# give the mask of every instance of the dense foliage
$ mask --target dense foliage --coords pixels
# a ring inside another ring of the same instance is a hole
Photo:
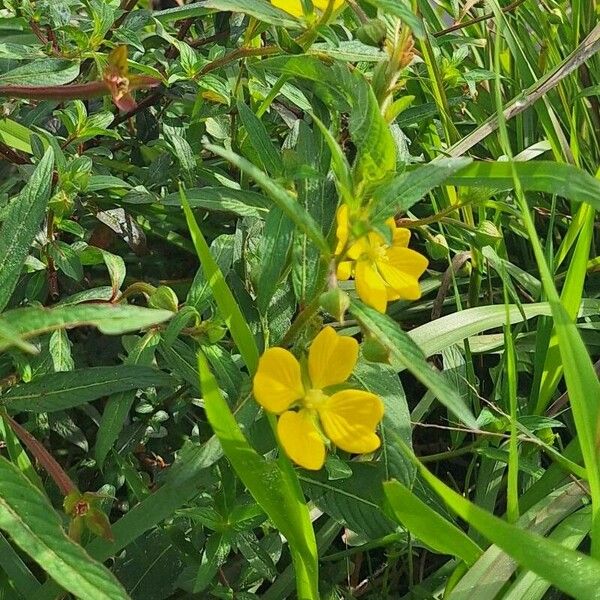
[[[0,11],[0,357],[0,598],[29,600],[73,597],[94,600],[202,598],[253,599],[431,598],[482,599],[600,598],[600,385],[597,374],[600,351],[595,209],[600,206],[600,57],[600,4],[594,0],[220,0],[156,2],[132,0],[2,0]]]

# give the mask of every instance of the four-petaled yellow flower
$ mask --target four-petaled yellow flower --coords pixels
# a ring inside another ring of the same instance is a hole
[[[414,300],[420,298],[421,292],[418,280],[428,267],[428,260],[416,251],[409,249],[410,230],[396,226],[394,219],[386,221],[391,230],[392,243],[390,245],[381,234],[372,231],[347,246],[349,239],[349,218],[347,205],[342,204],[337,212],[337,245],[336,254],[340,254],[346,248],[342,261],[338,264],[337,275],[338,280],[347,280],[354,275],[356,291],[360,299],[368,305],[381,312],[385,312],[388,301],[401,299]]]
[[[303,369],[300,363],[289,351],[279,347],[269,348],[260,358],[258,369],[253,382],[253,391],[256,399],[267,411],[279,415],[277,434],[284,450],[293,461],[306,469],[317,470],[323,466],[325,459],[325,437],[345,452],[360,454],[374,452],[381,444],[375,430],[383,415],[384,408],[381,399],[373,393],[354,389],[338,389],[352,373],[358,357],[358,342],[353,338],[339,335],[330,327],[326,327],[313,340],[308,353],[307,369]]]
[[[301,0],[271,0],[274,6],[297,17],[302,17],[304,13]],[[323,12],[327,9],[330,0],[312,0],[314,8]],[[333,9],[335,12],[344,2],[344,0],[334,0]]]

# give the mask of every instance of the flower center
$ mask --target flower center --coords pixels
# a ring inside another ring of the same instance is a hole
[[[382,260],[386,260],[387,256],[386,251],[386,246],[380,242],[376,241],[370,240],[369,246],[365,251],[362,258],[368,262],[375,263]]]
[[[321,389],[309,389],[306,393],[303,401],[305,409],[313,410],[317,409],[321,405],[329,398]]]

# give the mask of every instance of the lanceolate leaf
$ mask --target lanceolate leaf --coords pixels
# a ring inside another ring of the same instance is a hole
[[[320,229],[315,221],[284,188],[272,180],[262,171],[245,159],[230,151],[213,145],[208,145],[207,149],[229,161],[255,180],[272,199],[277,206],[304,232],[326,257],[330,255],[330,249]]]
[[[482,550],[460,529],[422,501],[409,489],[398,481],[392,481],[384,484],[385,493],[391,512],[409,531],[432,548],[440,553],[454,555],[462,559],[466,564],[471,565],[481,556]]]
[[[534,191],[554,194],[578,202],[584,202],[588,203],[598,210],[600,206],[600,180],[571,164],[542,161],[531,161],[510,163],[506,162],[473,162],[448,179],[448,183],[454,185],[489,188],[494,189],[512,189],[514,184],[513,173],[513,166],[524,191]]]
[[[217,382],[210,370],[208,362],[203,353],[199,351],[198,362],[201,388],[206,402],[205,407],[209,421],[223,448],[224,452],[244,484],[261,507],[288,541],[295,567],[298,589],[298,597],[304,600],[318,600],[318,568],[316,543],[308,509],[303,499],[301,490],[295,473],[291,468],[287,469],[285,463],[266,462],[249,444],[220,392]]]
[[[165,321],[172,317],[173,313],[167,310],[149,309],[140,307],[124,305],[106,304],[83,304],[71,306],[59,306],[55,308],[48,309],[36,307],[18,309],[6,312],[0,318],[0,352],[15,343],[15,339],[3,334],[3,325],[7,323],[13,335],[19,335],[21,339],[28,339],[58,329],[66,329],[88,325],[97,327],[102,333],[115,335],[147,328]]]
[[[114,393],[134,389],[142,389],[152,386],[164,386],[173,385],[174,381],[167,375],[156,369],[134,365],[123,365],[114,367],[93,367],[66,372],[62,372],[45,375],[31,382],[14,386],[0,398],[0,404],[5,406],[11,411],[49,412],[62,410],[83,404]]]
[[[100,563],[95,561],[78,545],[69,539],[62,528],[61,519],[43,494],[13,465],[4,458],[0,456],[0,526],[20,548],[34,560],[52,577],[76,597],[85,600],[127,600],[129,596],[110,572]]]
[[[54,157],[52,149],[48,148],[27,184],[18,197],[11,203],[6,217],[0,230],[0,312],[5,308],[17,284],[24,263],[34,238],[38,231],[45,213],[47,203],[50,195]]]
[[[458,158],[456,159],[442,159],[406,172],[399,175],[387,183],[378,188],[374,195],[375,205],[372,215],[373,219],[382,220],[397,214],[405,212],[425,196],[428,192],[444,183],[454,174],[472,162],[470,158]]]
[[[537,534],[524,530],[493,515],[469,501],[444,483],[424,467],[421,463],[417,463],[420,474],[451,510],[470,524],[487,538],[506,552],[522,566],[536,573],[549,581],[559,589],[579,600],[596,600],[600,598],[600,561],[579,552],[573,551]],[[385,486],[394,484],[387,482]]]
[[[403,368],[409,370],[412,374],[435,394],[438,399],[466,425],[473,428],[477,428],[476,422],[470,410],[456,390],[449,385],[445,379],[428,364],[422,351],[408,335],[400,329],[399,325],[386,315],[382,314],[358,301],[354,301],[351,306],[351,312],[362,324],[372,334],[389,350],[393,365],[399,369]]]

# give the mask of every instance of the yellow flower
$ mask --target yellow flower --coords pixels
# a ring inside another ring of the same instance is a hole
[[[428,266],[428,260],[416,251],[409,249],[410,230],[396,226],[394,219],[390,219],[386,222],[392,232],[392,241],[391,246],[380,233],[370,232],[348,246],[349,236],[349,224],[348,207],[342,203],[337,212],[337,255],[345,253],[338,265],[337,276],[338,280],[347,280],[353,275],[358,296],[366,304],[381,312],[385,312],[388,301],[401,299],[416,300],[422,295],[418,281]]]
[[[279,347],[269,348],[260,358],[258,369],[253,381],[253,392],[258,403],[268,411],[279,415],[277,434],[284,450],[293,461],[306,469],[317,470],[323,466],[325,459],[325,437],[344,451],[351,453],[371,453],[381,445],[375,430],[383,415],[383,403],[378,396],[362,390],[346,389],[332,393],[330,388],[344,383],[352,373],[358,357],[358,344],[355,339],[337,334],[332,327],[326,327],[314,338],[308,353],[307,369],[304,373],[300,363],[289,351]]]
[[[302,4],[301,0],[271,0],[272,4],[276,7],[297,17],[302,17],[304,13],[303,12]],[[313,0],[313,7],[323,12],[327,9],[329,0]],[[333,9],[335,12],[344,2],[344,0],[334,0]]]

